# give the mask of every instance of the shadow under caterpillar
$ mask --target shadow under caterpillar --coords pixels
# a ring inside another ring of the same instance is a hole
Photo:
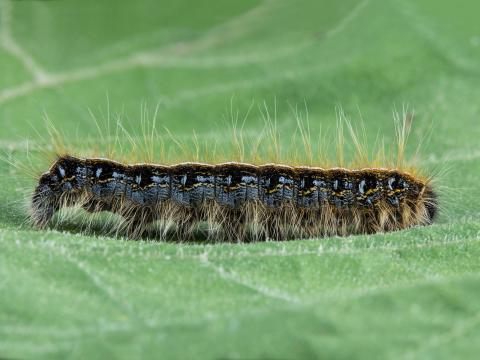
[[[128,236],[134,238],[141,237],[153,222],[160,225],[159,238],[168,238],[172,231],[177,239],[189,241],[200,223],[206,224],[208,238],[221,241],[277,240],[335,235],[366,234],[398,230],[432,223],[438,209],[437,197],[429,180],[423,180],[400,170],[377,168],[367,168],[356,170],[340,168],[295,167],[277,164],[255,165],[233,162],[214,165],[199,163],[184,163],[168,166],[149,164],[128,165],[102,158],[82,158],[66,155],[58,157],[48,172],[41,176],[33,195],[30,209],[31,219],[40,227],[44,227],[58,210],[71,206],[80,206],[90,212],[108,211],[124,217],[123,229]]]

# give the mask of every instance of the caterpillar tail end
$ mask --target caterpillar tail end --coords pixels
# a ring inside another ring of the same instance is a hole
[[[433,223],[437,216],[439,211],[439,204],[437,194],[429,183],[425,188],[423,195],[423,201],[425,208],[425,222],[427,226]]]

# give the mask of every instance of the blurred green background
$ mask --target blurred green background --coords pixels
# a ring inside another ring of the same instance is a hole
[[[37,231],[25,224],[23,205],[25,184],[18,180],[19,171],[7,163],[0,163],[0,357],[15,358],[268,358],[474,358],[480,350],[480,191],[478,184],[480,169],[480,44],[479,3],[474,1],[386,0],[274,0],[66,1],[0,0],[0,150],[15,161],[25,160],[28,152],[36,152],[35,139],[46,132],[42,120],[46,113],[57,128],[80,142],[99,139],[89,109],[103,122],[107,111],[118,112],[133,131],[138,130],[141,105],[158,106],[158,122],[180,137],[191,137],[193,127],[201,139],[224,139],[229,130],[219,126],[233,108],[243,114],[255,103],[244,127],[254,134],[264,121],[256,103],[276,107],[279,130],[288,135],[296,124],[290,107],[307,103],[311,127],[330,126],[336,121],[335,106],[340,106],[354,118],[363,117],[369,139],[374,140],[378,132],[393,140],[392,110],[407,105],[415,112],[412,142],[428,137],[421,156],[421,167],[440,171],[441,216],[433,226],[388,234],[256,244],[171,244],[90,236],[53,230]]]

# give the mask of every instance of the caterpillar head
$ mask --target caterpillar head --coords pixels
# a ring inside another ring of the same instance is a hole
[[[32,197],[32,201],[30,209],[30,214],[31,218],[35,224],[40,227],[44,227],[49,221],[57,210],[66,205],[73,200],[71,196],[75,196],[75,192],[79,189],[78,172],[82,172],[81,160],[68,156],[59,157],[52,166],[49,171],[41,175]]]
[[[30,216],[36,226],[43,227],[47,224],[59,207],[60,203],[61,191],[58,186],[58,179],[49,172],[43,174],[40,178],[33,194],[30,210]]]

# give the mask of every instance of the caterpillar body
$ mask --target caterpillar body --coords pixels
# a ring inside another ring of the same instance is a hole
[[[41,227],[46,225],[57,211],[69,206],[80,206],[89,212],[107,211],[122,216],[125,233],[134,238],[142,236],[153,222],[159,224],[158,237],[163,238],[171,237],[181,240],[190,240],[201,224],[205,224],[208,237],[217,240],[242,241],[271,239],[277,240],[335,235],[364,234],[404,229],[413,226],[431,224],[438,210],[437,196],[429,180],[423,180],[398,169],[364,168],[358,170],[273,164],[257,165],[235,162],[215,164],[195,163],[182,163],[174,165],[140,164],[129,165],[103,158],[86,158],[64,155],[58,157],[49,170],[40,177],[32,198],[30,215],[35,224]]]

